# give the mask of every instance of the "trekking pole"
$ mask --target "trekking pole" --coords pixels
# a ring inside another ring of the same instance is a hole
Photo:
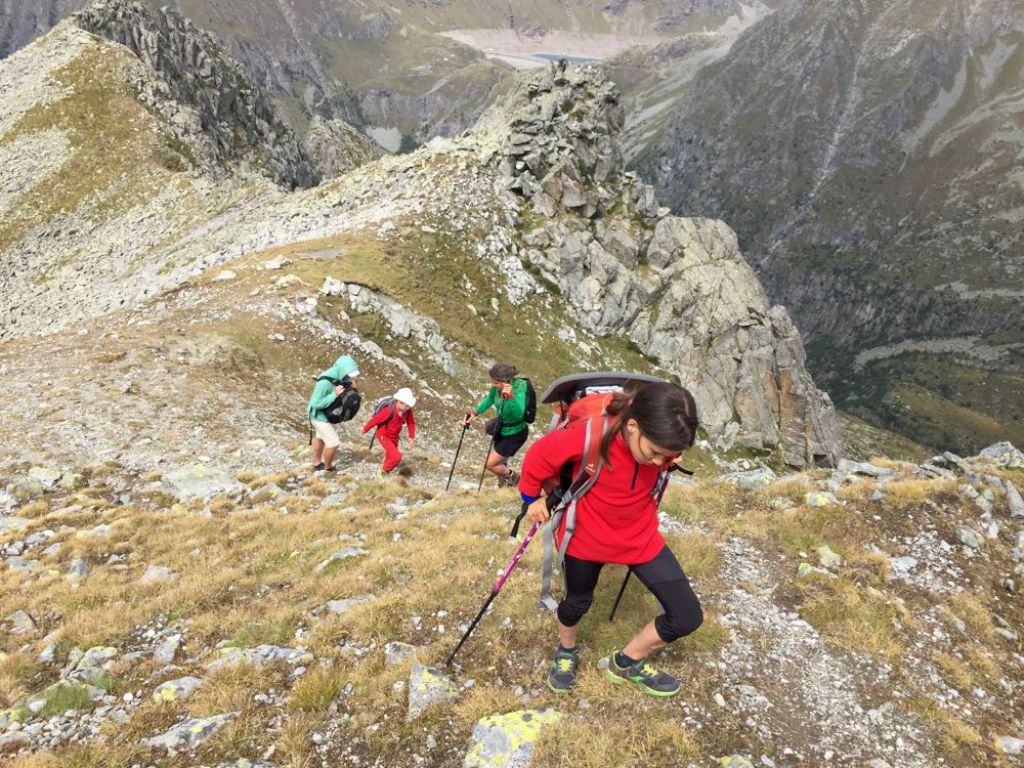
[[[627,573],[619,591],[610,613],[608,620],[609,622],[613,622],[616,611],[627,586],[629,580],[632,574],[632,568],[628,568]]]
[[[451,468],[445,491],[449,490],[454,471],[461,448],[465,434],[469,426],[469,414],[466,414],[466,419],[464,422],[462,430]]]
[[[541,522],[535,522],[526,534],[522,542],[504,571],[498,579],[490,594],[470,626],[446,661],[446,666],[450,666],[455,656],[478,624],[490,605],[498,594],[512,571],[524,553],[527,547],[541,526]]]
[[[502,400],[501,405],[498,409],[491,441],[486,454],[483,467],[478,485],[478,493],[482,489],[482,485],[487,469],[487,463],[497,437],[499,431],[501,427],[501,417],[505,402]]]

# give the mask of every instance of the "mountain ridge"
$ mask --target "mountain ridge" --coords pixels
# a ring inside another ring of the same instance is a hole
[[[1015,308],[1022,294],[1019,217],[1024,209],[1024,191],[1015,160],[1024,137],[1019,130],[1022,33],[1017,3],[1003,2],[965,9],[955,2],[915,9],[868,3],[816,4],[793,2],[739,37],[729,56],[701,70],[681,100],[660,147],[640,164],[670,204],[730,221],[772,296],[790,307],[808,341],[812,367],[834,391],[841,406],[888,425],[901,425],[927,442],[975,449],[992,435],[932,426],[902,422],[894,396],[899,383],[914,383],[939,394],[933,379],[943,366],[951,366],[953,386],[962,402],[970,399],[971,368],[952,355],[928,357],[926,343],[971,345],[974,336],[998,358],[987,366],[992,391],[999,376],[1020,377],[1023,327]],[[848,360],[871,348],[881,350],[903,343],[919,344],[920,353],[851,369]],[[1001,422],[1006,436],[1022,403],[1012,395],[984,414]]]

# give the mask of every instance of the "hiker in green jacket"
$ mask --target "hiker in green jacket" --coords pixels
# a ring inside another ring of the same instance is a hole
[[[315,433],[312,443],[312,459],[315,471],[334,472],[333,460],[339,446],[340,441],[335,425],[329,422],[324,412],[334,401],[340,395],[353,384],[352,379],[359,374],[358,366],[350,355],[342,355],[332,367],[320,374],[308,404],[308,416]]]
[[[494,441],[485,463],[486,469],[498,477],[500,487],[512,487],[518,482],[518,474],[508,466],[508,459],[516,453],[526,441],[529,433],[528,425],[524,419],[527,403],[527,380],[517,378],[518,370],[508,363],[496,363],[489,372],[491,386],[486,396],[464,420],[467,425],[492,407],[496,408],[497,418],[488,422],[487,432],[494,435]]]

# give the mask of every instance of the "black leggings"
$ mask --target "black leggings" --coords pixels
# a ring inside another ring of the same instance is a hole
[[[652,560],[632,567],[634,574],[660,602],[664,612],[655,618],[655,627],[662,641],[670,643],[695,631],[704,620],[700,604],[675,556],[666,545]],[[566,584],[566,594],[557,609],[558,620],[565,626],[572,627],[578,623],[592,605],[594,592],[603,563],[584,560],[566,554],[563,568]]]

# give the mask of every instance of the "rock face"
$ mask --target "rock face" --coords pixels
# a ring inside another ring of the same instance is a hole
[[[305,151],[325,179],[334,178],[379,157],[384,153],[378,145],[343,120],[327,119],[317,116],[312,121],[304,141]]]
[[[916,418],[901,415],[901,402],[913,409],[916,398],[900,398],[894,382],[907,380],[959,403],[972,402],[978,374],[968,371],[959,382],[950,366],[978,366],[1020,376],[1019,346],[1024,337],[1022,249],[1020,159],[1021,50],[1024,21],[1019,4],[999,0],[969,9],[951,0],[921,6],[911,2],[799,2],[788,3],[740,38],[723,60],[696,75],[677,104],[659,146],[640,165],[669,205],[697,214],[724,219],[735,228],[773,299],[789,307],[807,340],[813,372],[839,398],[934,445],[977,451],[984,435],[965,441],[962,428],[922,430],[926,409]],[[982,386],[998,394],[983,414],[1010,425],[1022,407],[1020,379],[1004,386],[995,375]]]
[[[140,99],[158,110],[178,128],[181,140],[191,146],[199,143],[216,162],[246,161],[279,183],[293,188],[313,186],[319,181],[319,176],[292,132],[276,115],[264,91],[248,79],[241,66],[228,55],[223,46],[213,35],[197,28],[187,19],[167,8],[154,12],[138,0],[100,0],[72,17],[72,22],[84,30],[126,46],[156,73],[165,89],[140,95]]]
[[[659,206],[652,188],[624,169],[618,138],[624,116],[615,86],[593,69],[572,69],[559,64],[521,83],[507,103],[485,115],[474,132],[499,168],[505,187],[528,202],[532,210],[522,233],[519,255],[549,284],[555,285],[579,316],[584,328],[600,336],[624,335],[678,378],[695,394],[702,424],[722,448],[736,444],[755,449],[780,447],[785,461],[793,466],[834,465],[842,451],[841,433],[830,398],[816,388],[805,368],[803,342],[783,306],[770,306],[761,284],[742,258],[735,234],[720,220],[678,218]]]

